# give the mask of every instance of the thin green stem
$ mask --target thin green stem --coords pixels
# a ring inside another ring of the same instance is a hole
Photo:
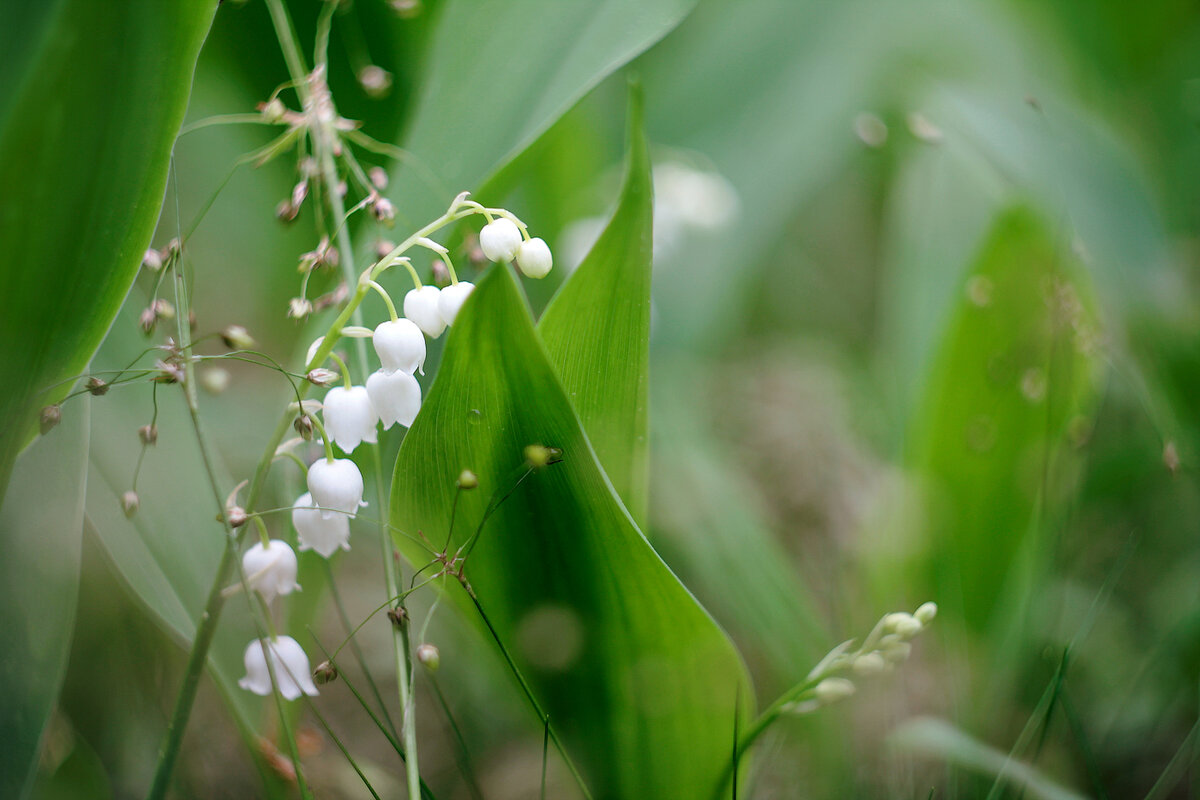
[[[389,294],[380,284],[373,280],[368,281],[368,286],[379,294],[385,304],[390,317],[390,320],[394,322],[398,320],[398,315],[394,304]]]
[[[343,359],[335,353],[330,352],[329,358],[335,362],[339,369],[344,384],[344,388],[349,389],[353,388],[353,381],[348,367]]]

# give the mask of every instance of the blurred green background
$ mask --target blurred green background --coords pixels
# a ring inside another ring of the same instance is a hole
[[[1200,313],[1196,230],[1200,217],[1200,12],[1190,2],[795,2],[597,3],[551,0],[494,3],[355,0],[334,18],[329,80],[340,112],[377,139],[411,148],[417,167],[390,164],[396,230],[363,223],[354,233],[363,252],[420,224],[460,190],[513,210],[553,247],[557,268],[545,282],[525,285],[538,312],[607,219],[619,187],[628,72],[643,82],[657,198],[650,387],[651,460],[649,541],[736,642],[752,672],[760,707],[798,680],[837,642],[864,634],[881,614],[936,600],[942,613],[903,667],[863,686],[853,701],[781,723],[757,750],[747,797],[925,797],[1030,796],[1189,797],[1200,794],[1195,758],[1200,670],[1200,501],[1193,464],[1200,445]],[[62,695],[47,730],[34,797],[126,797],[144,793],[187,651],[179,646],[210,577],[193,566],[220,553],[207,495],[179,496],[198,471],[178,398],[160,403],[160,442],[143,464],[137,540],[115,501],[132,480],[136,427],[150,420],[151,392],[143,383],[91,401],[92,452],[77,620]],[[188,243],[200,333],[242,323],[275,358],[294,361],[315,335],[284,315],[298,287],[297,257],[317,244],[309,208],[287,227],[274,214],[296,180],[292,159],[234,171]],[[442,648],[441,690],[455,712],[486,798],[537,797],[543,739],[495,655],[452,610],[441,610],[428,636]],[[224,2],[199,58],[186,122],[252,109],[287,77],[264,5]],[[291,791],[239,739],[238,724],[273,734],[268,706],[206,683],[185,743],[178,796],[244,797]],[[177,142],[155,246],[163,246],[202,211],[239,156],[269,141],[258,126],[223,126],[189,132]],[[249,475],[288,391],[277,375],[232,363],[229,390],[202,403],[229,476]],[[323,689],[322,709],[382,794],[402,795],[403,768],[339,682]],[[439,798],[471,797],[435,693],[418,684],[423,775]],[[380,602],[378,553],[366,528],[335,570],[352,621]],[[325,736],[301,714],[310,778],[322,796],[365,797],[361,784]],[[119,369],[146,345],[135,323],[152,286],[140,276],[93,366]],[[316,560],[302,560],[303,591],[288,611],[329,643],[343,637]],[[1034,766],[1039,780],[998,784],[966,737]],[[394,705],[386,622],[359,636],[369,666]],[[310,43],[321,2],[291,2],[300,42]],[[391,73],[391,88],[372,97],[355,78],[370,63]],[[905,723],[925,715],[953,722],[956,734],[937,741]],[[281,507],[300,492],[298,475],[281,468],[272,477]],[[592,59],[599,19],[612,21],[614,46]],[[253,635],[236,612],[221,622],[235,645]],[[552,797],[572,797],[569,779],[552,767]],[[240,647],[226,654],[226,689],[240,674]],[[572,36],[538,38],[557,19]]]

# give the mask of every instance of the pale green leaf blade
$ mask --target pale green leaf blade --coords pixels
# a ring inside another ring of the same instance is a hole
[[[742,662],[729,640],[653,551],[614,493],[535,334],[530,315],[507,268],[497,267],[481,281],[452,330],[438,377],[398,456],[391,501],[397,544],[415,564],[425,564],[429,555],[407,535],[420,531],[439,544],[446,536],[457,475],[466,467],[478,474],[480,487],[460,497],[453,540],[460,545],[480,519],[492,494],[507,492],[522,469],[524,446],[535,443],[561,448],[564,460],[528,477],[490,519],[466,566],[466,575],[504,641],[515,645],[518,630],[539,622],[548,629],[547,647],[518,650],[516,658],[585,771],[596,797],[709,797],[728,765],[736,708],[746,713],[755,705]]]
[[[615,213],[590,252],[562,286],[538,322],[538,333],[604,470],[635,520],[645,525],[648,482],[647,401],[649,361],[650,297],[652,262],[653,189],[647,145],[643,130],[641,91],[631,90],[627,173]]]
[[[66,669],[75,619],[78,586],[89,425],[87,402],[80,402],[56,429],[23,454],[8,489],[0,518],[0,541],[4,542],[4,556],[0,560],[0,659],[0,740],[0,796],[19,799],[28,792],[42,734],[56,701]]]
[[[70,386],[56,383],[83,370],[110,325],[133,280],[153,230],[163,198],[171,148],[186,107],[194,65],[216,6],[211,0],[164,3],[154,0],[113,3],[65,0],[48,12],[16,16],[13,37],[37,42],[18,50],[23,60],[6,69],[0,109],[0,184],[11,197],[0,206],[0,239],[5,246],[4,313],[0,314],[0,369],[9,379],[0,401],[0,487],[6,483],[13,459],[34,433],[38,406],[59,400]]]
[[[591,2],[558,2],[554,0],[448,0],[439,11],[440,17],[429,51],[422,91],[403,142],[418,167],[410,184],[430,189],[422,206],[405,208],[418,215],[444,205],[451,196],[463,190],[476,191],[507,162],[518,155],[601,80],[645,50],[674,28],[695,5],[695,0],[595,0]]]

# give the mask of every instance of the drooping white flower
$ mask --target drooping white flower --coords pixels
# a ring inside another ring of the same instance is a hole
[[[521,242],[516,253],[517,264],[522,273],[531,278],[539,279],[544,277],[552,270],[553,260],[551,252],[545,241],[540,238],[532,238],[532,239]]]
[[[324,426],[329,437],[346,453],[350,453],[362,442],[373,443],[377,441],[376,431],[377,415],[364,386],[354,386],[347,388],[338,386],[329,390],[325,396],[323,403]]]
[[[439,310],[439,300],[441,292],[436,286],[425,285],[418,289],[414,288],[405,295],[403,303],[404,316],[416,324],[429,338],[437,338],[444,331],[446,324]]]
[[[248,645],[244,655],[244,664],[247,674],[239,680],[239,687],[265,697],[272,693],[272,670],[280,693],[286,700],[293,700],[303,695],[315,696],[319,693],[312,679],[308,658],[299,643],[290,636],[278,636],[271,640],[254,640]],[[269,669],[264,650],[264,643],[270,655],[271,663]]]
[[[453,324],[462,306],[475,287],[471,282],[461,281],[446,287],[441,292],[439,299],[439,311],[447,327]]]
[[[243,570],[250,588],[259,592],[268,604],[278,595],[286,595],[301,588],[296,582],[297,570],[297,557],[291,547],[284,541],[272,539],[264,546],[260,541],[247,550],[243,557]]]
[[[337,459],[330,461],[321,457],[310,466],[307,475],[307,483],[312,499],[319,508],[321,517],[326,520],[343,515],[353,516],[361,504],[364,487],[363,478],[356,464],[348,459]]]
[[[426,344],[422,330],[410,319],[399,319],[391,321],[386,321],[377,326],[372,337],[374,346],[384,371],[399,371],[411,374],[422,367],[426,356]]]
[[[339,548],[350,550],[349,540],[350,532],[348,515],[336,513],[327,519],[316,506],[311,493],[305,493],[299,497],[293,506],[292,518],[301,551],[312,550],[327,559]]]
[[[416,379],[410,374],[400,371],[388,372],[382,369],[370,375],[365,385],[374,406],[378,411],[384,430],[388,429],[397,422],[405,427],[410,427],[420,409],[421,401],[421,388]]]
[[[489,260],[496,262],[513,260],[522,241],[522,237],[519,229],[511,220],[502,217],[493,220],[484,226],[479,235],[480,248]]]

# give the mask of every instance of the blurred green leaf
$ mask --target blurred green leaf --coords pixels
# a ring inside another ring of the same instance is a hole
[[[20,266],[5,271],[5,310],[0,319],[0,369],[9,379],[0,401],[0,487],[6,485],[13,460],[35,431],[37,406],[60,400],[71,387],[61,381],[83,370],[112,321],[138,269],[158,216],[165,186],[170,150],[184,113],[197,54],[215,9],[213,0],[165,3],[154,0],[136,0],[114,4],[63,0],[50,13],[17,15],[13,38],[38,43],[18,50],[22,62],[7,65],[0,114],[0,185],[21,194],[0,206],[0,239],[5,245],[7,263]]]
[[[1048,513],[1076,490],[1068,455],[1087,436],[1097,385],[1095,350],[1099,343],[1088,276],[1060,248],[1036,214],[1024,205],[1002,212],[960,285],[958,305],[943,336],[912,431],[912,463],[929,486],[932,556],[942,587],[951,587],[951,595],[934,598],[948,610],[961,611],[967,623],[979,629],[994,619],[1003,588],[1020,577],[1013,573],[1020,553],[1038,545],[1029,538],[1044,536]]]
[[[645,526],[648,486],[647,397],[648,386],[653,189],[643,123],[641,89],[631,89],[627,174],[615,213],[593,248],[557,293],[538,323],[538,333],[604,470],[635,521]]]
[[[447,0],[442,6],[427,61],[422,91],[403,142],[418,167],[414,179],[429,191],[419,207],[404,207],[418,219],[441,207],[460,190],[478,191],[488,178],[523,150],[606,76],[649,47],[677,25],[695,5],[696,0],[595,0],[591,2],[559,2],[555,0]]]
[[[409,537],[420,531],[438,546],[446,539],[459,471],[469,467],[479,476],[479,489],[459,495],[453,544],[462,544],[482,518],[490,497],[507,494],[522,473],[525,446],[537,443],[562,449],[563,461],[528,476],[494,514],[467,562],[466,574],[481,602],[545,704],[551,719],[581,760],[597,797],[708,797],[727,764],[736,707],[748,712],[755,705],[742,662],[729,640],[653,551],[616,497],[533,330],[532,320],[507,267],[497,267],[481,281],[452,331],[438,376],[399,453],[390,502],[397,544],[418,566],[428,562],[428,552]]]
[[[0,797],[19,798],[28,792],[43,730],[56,700],[66,668],[76,610],[84,503],[89,423],[88,404],[80,401],[65,414],[62,423],[23,454],[7,491],[0,515],[0,540],[5,543],[4,557],[0,561],[0,637],[5,642],[0,654],[0,743]]]
[[[141,403],[96,402],[88,490],[88,521],[121,578],[164,630],[184,648],[190,646],[224,547],[224,529],[214,519],[215,511],[191,425],[176,386],[159,391],[159,443],[148,451],[136,486],[142,505],[133,518],[125,518],[119,499],[130,486],[140,446],[135,430],[149,418]],[[209,669],[243,733],[253,729],[259,700],[237,688],[244,648],[255,636],[244,595],[232,597],[219,625],[209,655]],[[233,481],[224,477],[223,489],[232,488]]]

